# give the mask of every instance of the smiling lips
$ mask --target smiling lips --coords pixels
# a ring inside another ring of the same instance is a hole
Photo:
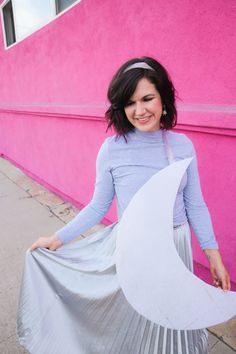
[[[149,117],[137,118],[136,118],[140,124],[144,124],[148,123],[151,117],[152,116],[147,116]]]

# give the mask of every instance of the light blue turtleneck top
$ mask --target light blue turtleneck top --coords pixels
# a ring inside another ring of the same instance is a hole
[[[123,137],[112,136],[106,139],[102,145],[97,157],[96,168],[96,180],[94,192],[92,199],[88,205],[73,219],[66,225],[56,232],[59,238],[63,243],[67,243],[100,221],[106,214],[115,195],[116,197],[118,216],[119,220],[124,210],[135,193],[157,172],[165,167],[169,164],[162,130],[151,132],[143,132],[136,129],[127,135],[127,143]],[[199,179],[196,156],[192,142],[183,134],[167,131],[166,137],[175,161],[193,156],[194,158],[187,170],[187,172],[183,178],[176,199],[174,209],[174,226],[182,224],[188,220],[192,227],[202,249],[217,249],[218,247],[214,234],[210,216],[202,195]]]

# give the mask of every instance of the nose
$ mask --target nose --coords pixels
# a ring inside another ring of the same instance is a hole
[[[135,111],[135,116],[142,116],[145,112],[145,108],[143,102],[136,102]]]

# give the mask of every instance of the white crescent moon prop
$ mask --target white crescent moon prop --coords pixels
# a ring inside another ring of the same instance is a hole
[[[236,314],[236,292],[225,292],[206,283],[194,275],[183,263],[176,250],[173,239],[173,208],[180,182],[192,158],[188,158],[174,163],[155,174],[135,195],[124,212],[117,229],[116,264],[119,283],[127,300],[135,310],[148,319],[162,326],[173,329],[185,329],[189,330],[205,328],[228,320]]]

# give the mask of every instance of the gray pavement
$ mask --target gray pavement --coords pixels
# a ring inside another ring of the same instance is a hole
[[[27,353],[18,343],[16,332],[16,322],[17,306],[25,252],[32,242],[40,236],[52,234],[70,220],[78,213],[77,209],[40,185],[27,176],[20,170],[0,156],[0,211],[1,215],[0,222],[1,237],[0,262],[0,354],[18,354]],[[209,342],[210,354],[231,354],[236,352],[236,317],[226,323],[210,329],[209,336]],[[80,237],[84,237],[104,225],[97,225]],[[64,354],[70,354],[66,350]],[[49,351],[44,354],[50,354],[50,349]]]

